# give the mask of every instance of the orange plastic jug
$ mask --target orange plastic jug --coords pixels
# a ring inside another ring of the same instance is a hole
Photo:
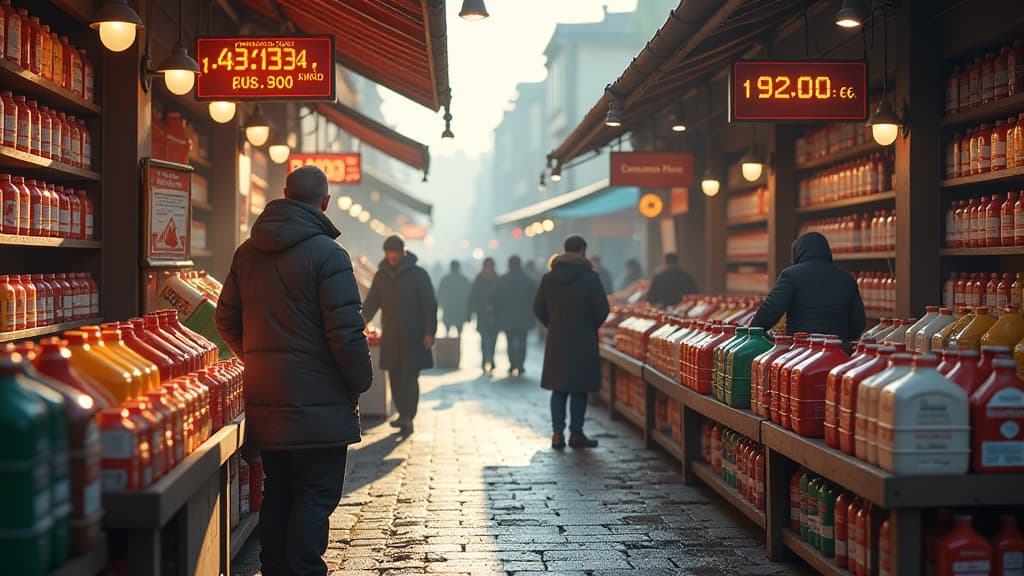
[[[159,370],[157,366],[125,345],[119,329],[113,330],[104,330],[102,333],[102,338],[105,345],[141,371],[145,376],[148,381],[143,393],[159,389],[161,380]]]
[[[110,359],[107,355],[92,347],[89,343],[89,337],[84,331],[68,331],[63,334],[68,343],[68,349],[71,353],[70,360],[72,367],[93,379],[109,391],[118,403],[124,402],[130,398],[135,384],[131,373],[124,367]]]

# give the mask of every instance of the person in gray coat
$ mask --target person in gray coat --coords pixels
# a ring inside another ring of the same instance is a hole
[[[498,279],[493,298],[498,330],[504,331],[507,341],[507,348],[510,366],[510,374],[514,377],[519,377],[524,374],[528,331],[535,325],[530,314],[531,307],[538,285],[523,272],[520,257],[513,255],[508,262],[508,271]]]
[[[399,415],[389,424],[407,434],[412,433],[414,419],[418,410],[419,390],[418,376],[421,370],[433,367],[432,349],[437,329],[437,302],[428,273],[417,264],[417,257],[406,250],[403,239],[393,234],[386,239],[383,245],[385,257],[381,262],[363,304],[363,317],[368,323],[380,310],[382,314],[380,368],[387,370],[393,398]]]
[[[252,227],[251,237],[236,250],[218,302],[215,318],[221,338],[246,365],[245,389],[247,441],[261,449],[266,480],[260,526],[262,573],[268,576],[287,574],[328,574],[322,557],[327,547],[330,516],[342,496],[348,445],[360,441],[358,399],[372,384],[372,369],[357,285],[348,253],[336,241],[340,231],[323,215],[329,204],[327,177],[317,167],[298,168],[286,178],[285,199],[270,202]]]
[[[444,333],[446,336],[453,327],[457,336],[461,334],[462,327],[469,319],[469,310],[468,306],[471,288],[471,282],[461,273],[461,266],[458,260],[452,260],[450,264],[450,272],[441,279],[438,289],[438,297],[440,306],[442,310],[442,318],[445,329]]]
[[[597,441],[589,438],[583,432],[588,393],[600,391],[601,382],[597,329],[605,322],[609,312],[608,300],[599,278],[586,257],[586,242],[581,236],[571,235],[564,241],[564,253],[552,259],[551,270],[543,277],[533,305],[534,314],[548,328],[541,386],[552,391],[551,410],[553,428],[552,447],[558,449],[565,447],[566,404],[569,400],[571,417],[569,445],[574,448],[589,448],[597,446]]]

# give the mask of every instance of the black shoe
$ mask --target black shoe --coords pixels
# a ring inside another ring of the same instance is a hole
[[[598,441],[587,437],[581,433],[577,434],[573,432],[570,437],[568,445],[573,448],[594,448],[598,446]]]
[[[566,444],[564,436],[562,433],[554,433],[552,437],[552,441],[551,445],[553,449],[561,449],[565,448]]]
[[[404,435],[410,435],[414,432],[414,428],[413,423],[411,421],[403,423],[399,428],[400,433]]]
[[[412,423],[400,417],[396,417],[396,418],[390,421],[389,424],[392,428],[396,428],[403,429],[407,427],[411,427]]]

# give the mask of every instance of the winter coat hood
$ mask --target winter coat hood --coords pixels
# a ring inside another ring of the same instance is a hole
[[[589,273],[596,274],[593,269],[591,262],[587,259],[576,254],[568,253],[559,254],[552,262],[551,267],[551,274],[553,278],[561,284],[570,284],[585,276]]]
[[[832,262],[832,252],[828,242],[825,236],[817,232],[810,232],[802,235],[795,241],[792,247],[793,260],[793,264],[798,264],[813,261],[819,261]]]
[[[379,264],[379,270],[387,274],[393,278],[396,277],[403,272],[414,267],[417,263],[418,259],[416,255],[407,251],[401,262],[396,266],[392,266],[385,257]]]
[[[317,235],[325,235],[334,240],[341,235],[339,231],[325,215],[313,207],[298,201],[286,199],[277,199],[268,204],[253,226],[251,234],[251,242],[254,248],[262,252],[282,252]]]

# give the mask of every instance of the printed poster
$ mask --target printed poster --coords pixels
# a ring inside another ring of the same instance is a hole
[[[187,262],[190,256],[191,192],[191,167],[153,160],[146,160],[144,166],[144,175],[146,179],[146,207],[145,232],[146,246],[145,255],[148,265],[180,265]]]

